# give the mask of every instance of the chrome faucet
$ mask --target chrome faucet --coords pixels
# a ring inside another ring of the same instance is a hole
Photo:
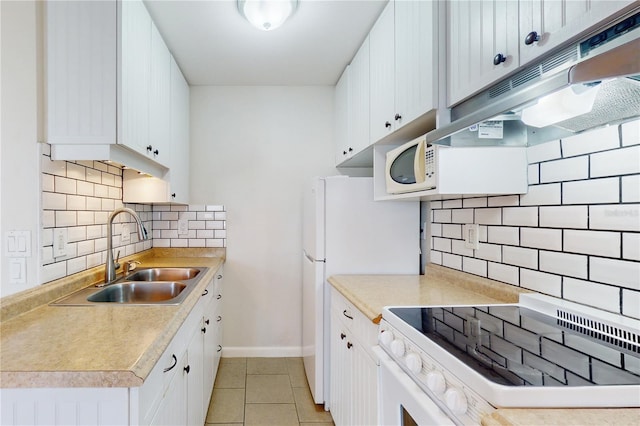
[[[141,220],[135,211],[129,208],[120,208],[113,211],[108,218],[107,225],[107,257],[105,265],[105,276],[104,283],[108,284],[116,280],[116,269],[120,266],[116,266],[116,262],[114,261],[112,245],[113,245],[112,236],[112,227],[114,218],[119,214],[125,212],[133,216],[137,224],[138,229],[137,229],[140,240],[144,240],[148,239],[147,232]]]

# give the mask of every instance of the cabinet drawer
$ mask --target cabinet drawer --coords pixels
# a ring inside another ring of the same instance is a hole
[[[372,359],[376,359],[371,348],[377,344],[377,325],[368,318],[348,300],[334,288],[332,288],[331,305],[334,312],[344,327],[355,337]]]

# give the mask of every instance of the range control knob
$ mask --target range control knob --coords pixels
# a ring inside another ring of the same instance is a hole
[[[381,334],[380,335],[380,342],[387,346],[394,340],[394,336],[392,331],[390,330],[382,330]]]
[[[392,341],[391,346],[391,350],[393,354],[399,357],[403,356],[405,352],[405,345],[403,341],[398,339],[396,339]]]
[[[459,415],[466,413],[467,409],[467,401],[466,397],[462,391],[454,388],[451,388],[446,391],[444,398],[447,406],[454,414]]]
[[[415,374],[419,374],[422,369],[422,361],[420,357],[417,353],[413,352],[411,352],[406,356],[405,361],[406,365],[411,372]]]
[[[437,371],[431,371],[427,376],[427,387],[433,392],[438,395],[440,395],[445,392],[446,386],[446,382],[443,374]]]

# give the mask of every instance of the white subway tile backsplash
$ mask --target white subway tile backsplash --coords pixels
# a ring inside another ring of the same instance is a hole
[[[83,226],[74,226],[76,227],[71,227],[67,229],[67,236],[68,242],[74,242],[83,241],[87,239],[87,228]]]
[[[206,221],[205,226],[206,229],[224,229],[225,227],[225,221],[220,221],[214,220],[216,221]]]
[[[615,176],[636,173],[640,173],[640,145],[636,145],[630,147],[597,153],[590,156],[591,167],[590,168],[591,177]]]
[[[42,214],[42,226],[43,228],[47,228],[54,227],[55,225],[55,212],[53,211],[43,211]]]
[[[487,277],[487,262],[483,260],[476,259],[469,257],[463,257],[463,263],[462,270],[465,272],[484,277]]]
[[[506,283],[517,286],[519,285],[519,268],[514,266],[501,264],[502,263],[488,262],[488,278]]]
[[[473,209],[456,209],[452,211],[452,223],[457,223],[464,224],[473,223],[474,211]]]
[[[580,156],[571,158],[542,163],[540,166],[540,182],[557,182],[574,180],[587,179],[589,176],[589,156]]]
[[[432,238],[432,249],[435,250],[443,252],[451,252],[452,242],[452,240],[443,238],[439,238],[436,237]]]
[[[442,264],[447,267],[458,270],[462,270],[462,257],[458,255],[455,255],[447,253],[443,253],[442,256]]]
[[[446,200],[442,201],[442,207],[445,209],[453,209],[462,208],[462,199],[455,199],[451,200]]]
[[[95,248],[94,240],[85,240],[87,241],[82,241],[77,243],[77,254],[80,255],[86,255],[91,254],[95,252],[94,248]]]
[[[463,208],[487,207],[487,198],[485,197],[478,197],[476,198],[466,198],[462,200],[463,202]],[[434,207],[432,202],[432,208],[437,208],[435,207]]]
[[[640,120],[636,120],[631,122],[626,123],[621,126],[622,142],[622,146],[629,146],[633,145],[640,144]]]
[[[190,247],[189,246],[189,240],[187,239],[174,238],[176,239],[171,239],[171,247],[180,248]]]
[[[640,234],[634,233],[622,233],[622,258],[630,260],[640,261]]]
[[[608,178],[592,179],[580,181],[564,182],[562,185],[562,204],[585,204],[608,203],[614,203],[619,201],[619,196],[620,178],[619,177]]]
[[[558,251],[562,250],[562,230],[558,229],[540,228],[521,228],[520,234],[521,238],[521,246],[545,249],[550,250],[556,250]]]
[[[631,202],[640,202],[640,175],[633,175],[629,176],[624,176],[621,178],[622,182],[622,199],[621,201],[626,203]]]
[[[433,221],[437,223],[451,223],[452,215],[452,214],[451,210],[447,209],[445,210],[433,210]]]
[[[66,199],[67,201],[66,195],[48,192],[42,192],[42,208],[45,210],[62,210],[66,209]]]
[[[179,213],[175,212],[163,212],[161,215],[161,219],[167,221],[175,221],[179,220]]]
[[[206,239],[189,239],[188,242],[188,246],[191,247],[206,247]]]
[[[87,197],[86,200],[86,206],[87,210],[95,211],[96,210],[101,210],[102,208],[102,200],[101,198],[91,197]]]
[[[67,195],[67,210],[86,210],[86,197],[82,196],[74,195]]]
[[[618,126],[611,126],[590,131],[566,138],[562,140],[562,149],[563,157],[570,157],[583,154],[602,151],[619,147],[620,145],[618,130]]]
[[[86,264],[87,268],[91,268],[97,266],[104,263],[102,260],[102,257],[101,253],[93,253],[95,254],[87,255],[86,258]]]
[[[77,181],[77,194],[79,195],[90,196],[94,196],[94,188],[95,184],[89,182],[83,181]]]
[[[502,208],[479,208],[475,210],[475,223],[486,225],[502,225]],[[437,214],[438,211],[434,211],[434,215]]]
[[[83,257],[78,257],[67,261],[67,274],[72,274],[86,270],[87,268],[86,256],[81,256]]]
[[[640,232],[640,204],[621,204],[619,205],[595,205],[589,206],[589,229],[629,231]]]
[[[560,140],[556,140],[532,146],[527,148],[527,156],[529,164],[538,163],[544,161],[552,160],[556,159],[561,158]]]
[[[539,226],[543,227],[558,228],[588,228],[588,206],[555,206],[553,207],[540,207],[539,212]]]
[[[102,183],[102,174],[100,171],[88,168],[86,171],[86,180],[89,182],[100,184]]]
[[[442,226],[442,236],[446,238],[462,239],[462,225],[444,224]]]
[[[491,243],[503,244],[512,245],[519,245],[519,229],[521,229],[517,227],[499,226],[487,226],[487,241]]]
[[[115,184],[115,176],[112,174],[107,172],[103,172],[101,178],[101,183],[104,185],[110,186],[114,186]]]
[[[54,183],[54,176],[52,175],[46,174],[42,174],[41,185],[41,190],[43,191],[52,192],[55,190]]]
[[[435,264],[441,265],[442,263],[442,252],[438,251],[431,250],[429,253],[429,261]]]
[[[640,292],[626,289],[622,289],[622,298],[623,302],[622,307],[622,313],[627,316],[640,319]]]
[[[576,253],[590,254],[599,256],[612,257],[620,257],[621,239],[620,233],[616,232],[596,231],[570,230],[564,230],[564,251]]]
[[[640,291],[640,263],[638,262],[611,259],[596,257],[590,257],[589,267],[590,280],[598,282],[605,283]]]
[[[157,238],[154,237],[153,244],[154,247],[171,247],[171,239]]]
[[[561,204],[561,183],[554,183],[552,184],[545,184],[530,186],[527,194],[525,194],[520,197],[520,205],[525,206],[554,205]]]
[[[506,206],[516,206],[520,205],[520,196],[516,195],[511,195],[507,196],[488,197],[488,207]]]
[[[66,176],[69,178],[75,179],[76,180],[80,180],[84,181],[86,178],[86,169],[84,166],[72,163],[67,163],[67,172]]]
[[[502,246],[493,244],[488,244],[480,243],[478,250],[475,250],[475,254],[477,258],[478,258],[495,262],[502,262]]]
[[[528,179],[528,184],[530,185],[534,185],[540,183],[540,169],[539,164],[530,164],[528,167],[527,173]]]
[[[113,199],[103,199],[105,198],[101,199],[101,209],[104,211],[110,212],[114,210],[116,208],[116,204]]]
[[[533,269],[537,269],[538,265],[538,254],[537,250],[525,248],[509,246],[504,246],[502,250],[504,263]]]
[[[214,231],[212,230],[202,230],[198,229],[196,235],[197,238],[200,239],[209,239],[214,238]]]
[[[207,205],[206,207],[206,211],[211,211],[224,212],[225,210],[224,205]]]
[[[613,312],[620,312],[620,289],[617,287],[565,277],[563,284],[563,298],[576,302]]]
[[[98,161],[94,161],[93,166],[93,168],[103,172],[107,172],[109,170],[109,166],[106,164],[102,162]]]
[[[179,237],[177,231],[178,230],[162,230],[161,233],[161,237],[167,239],[178,239]]]
[[[442,224],[431,223],[431,236],[436,237],[442,237]]]
[[[538,207],[504,207],[502,212],[503,220],[503,225],[520,226],[538,226]]]
[[[520,269],[520,286],[535,291],[557,297],[562,297],[562,279],[560,276],[527,269]]]
[[[539,255],[540,259],[539,270],[578,278],[587,278],[587,256],[571,254],[559,252],[540,251]]]
[[[56,262],[58,263],[53,263],[46,265],[42,267],[42,282],[46,282],[54,280],[65,277],[67,275],[66,266],[66,262]]]
[[[458,254],[464,256],[468,256],[472,257],[474,253],[472,249],[466,248],[463,240],[451,240],[451,248],[452,246],[451,252],[455,254]]]
[[[77,226],[77,217],[75,211],[55,211],[55,219],[56,227],[62,227]]]

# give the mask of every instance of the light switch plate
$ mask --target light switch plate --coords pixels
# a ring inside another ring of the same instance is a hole
[[[130,242],[131,238],[130,237],[130,231],[129,224],[124,222],[121,226],[121,242],[126,243],[126,242]]]
[[[479,224],[468,224],[464,226],[464,234],[465,248],[467,248],[475,250],[479,249]]]
[[[8,257],[31,257],[31,231],[9,231],[5,233],[4,243],[5,249],[5,255]]]
[[[26,284],[26,259],[23,257],[19,257],[15,258],[9,258],[9,282],[12,284]]]
[[[186,218],[182,218],[178,220],[178,232],[177,230],[178,235],[187,235],[188,233],[188,221]]]
[[[53,234],[53,257],[56,258],[63,257],[67,255],[67,240],[68,242],[67,233],[67,229],[61,228],[55,228]]]

